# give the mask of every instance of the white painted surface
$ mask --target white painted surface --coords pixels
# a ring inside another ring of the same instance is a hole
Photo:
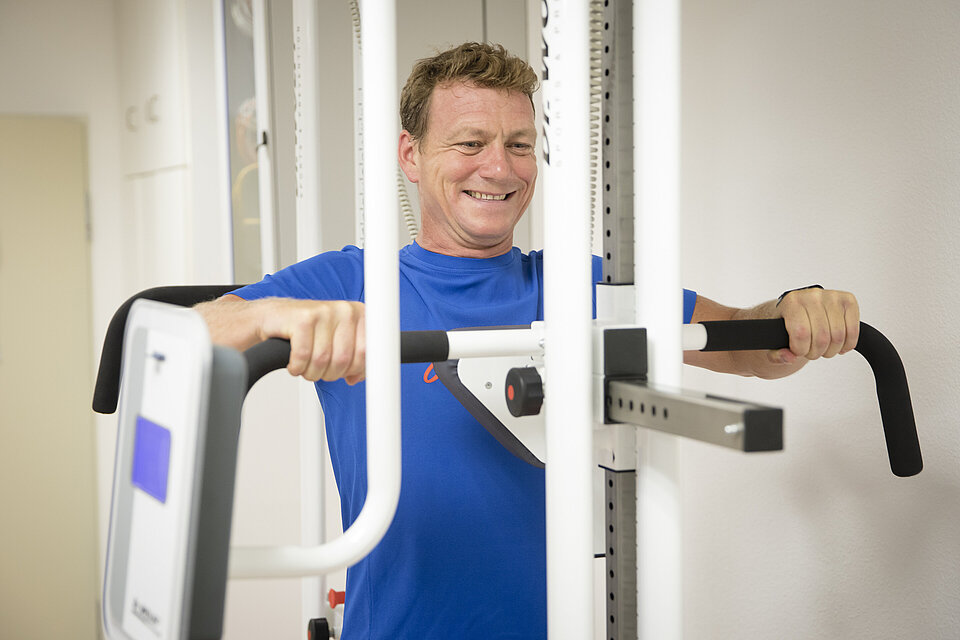
[[[683,103],[684,285],[726,303],[747,305],[775,297],[784,290],[817,282],[857,293],[866,320],[885,333],[899,349],[910,383],[926,469],[916,478],[898,479],[889,471],[869,367],[855,354],[810,366],[794,378],[775,382],[734,379],[688,369],[686,384],[785,407],[785,452],[747,456],[696,444],[684,444],[684,624],[688,638],[960,638],[960,431],[958,424],[957,330],[960,232],[960,66],[960,5],[950,1],[767,2],[690,0],[683,7]]]
[[[682,372],[680,250],[680,174],[680,3],[676,0],[642,0],[633,6],[634,132],[634,243],[637,323],[648,329],[648,378],[654,383],[675,388],[680,386]],[[680,640],[682,636],[682,497],[679,472],[680,440],[653,431],[640,430],[637,440],[637,561],[638,635],[641,640]]]
[[[544,407],[546,428],[546,493],[547,632],[551,637],[588,638],[594,625],[593,490],[594,471],[591,379],[592,359],[590,216],[589,43],[586,27],[589,13],[585,4],[575,0],[550,2],[542,33],[545,45],[543,102],[545,111],[542,148],[544,152],[544,209],[553,212],[544,225],[544,256],[545,384],[551,401]]]
[[[114,3],[108,0],[79,3],[63,0],[42,0],[38,2],[0,2],[0,59],[19,63],[0,65],[0,112],[11,114],[62,115],[83,118],[87,123],[87,159],[92,240],[90,254],[93,324],[91,362],[97,362],[106,326],[113,311],[123,301],[130,279],[131,249],[123,240],[131,237],[132,227],[124,215],[121,192],[120,135],[121,110],[118,92]],[[100,553],[103,557],[112,469],[98,469],[99,521],[101,536]],[[115,425],[114,418],[97,418],[97,455],[100,460],[112,460]]]

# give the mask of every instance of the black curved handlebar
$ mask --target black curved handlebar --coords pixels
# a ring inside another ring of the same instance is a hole
[[[402,331],[400,337],[401,363],[419,363],[442,362],[448,360],[449,346],[446,332],[439,330],[424,330],[420,331]],[[290,356],[290,344],[288,340],[279,338],[271,338],[250,348],[244,352],[248,366],[248,391],[258,379],[272,371],[286,366]]]
[[[125,301],[113,315],[105,335],[93,397],[93,411],[103,414],[110,414],[116,411],[118,400],[125,326],[132,304],[138,299],[145,299],[185,306],[189,306],[217,298],[238,288],[241,285],[200,285],[196,286],[171,286],[151,288],[136,294]]]
[[[119,393],[124,333],[128,315],[134,301],[138,299],[146,299],[183,306],[190,306],[222,296],[241,287],[241,285],[228,285],[167,286],[145,290],[129,298],[116,311],[109,324],[105,337],[95,386],[92,406],[95,413],[110,414],[116,411]],[[439,362],[447,360],[449,347],[446,331],[407,331],[401,333],[401,363],[425,362]],[[290,346],[287,340],[273,338],[253,346],[244,353],[248,367],[247,391],[262,377],[273,370],[285,367],[289,360]]]
[[[861,322],[859,339],[856,349],[868,362],[874,373],[881,416],[890,464],[892,472],[899,477],[908,477],[920,473],[923,465],[913,409],[905,372],[901,359],[895,348],[884,335],[870,325]],[[707,345],[702,351],[756,350],[788,348],[789,340],[783,319],[702,322],[707,330]]]
[[[856,349],[869,363],[875,375],[878,398],[891,469],[895,475],[902,477],[914,476],[922,470],[922,459],[910,395],[902,362],[895,348],[881,333],[866,323],[861,323],[859,341]],[[93,399],[94,412],[110,414],[117,409],[124,329],[130,308],[136,299],[142,298],[186,306],[213,299],[237,289],[240,285],[209,285],[160,287],[144,291],[128,299],[114,314],[106,334]],[[707,330],[707,344],[703,351],[757,350],[787,348],[789,340],[783,319],[702,322]],[[406,331],[401,333],[401,363],[439,362],[447,360],[448,346],[446,331]],[[256,345],[245,352],[248,368],[248,390],[266,373],[286,366],[289,359],[290,346],[287,340],[273,338]]]

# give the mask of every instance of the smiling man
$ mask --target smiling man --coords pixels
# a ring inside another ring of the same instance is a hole
[[[546,637],[544,472],[514,457],[485,430],[422,365],[402,365],[402,488],[396,516],[386,536],[370,555],[348,571],[343,638],[491,639],[498,638],[533,639]],[[416,242],[400,250],[401,329],[412,330],[527,324],[543,318],[543,253],[523,253],[513,246],[513,230],[532,199],[537,174],[533,96],[538,84],[533,69],[498,46],[469,43],[417,62],[401,94],[400,166],[419,191],[422,227]],[[215,342],[243,349],[272,336],[291,340],[290,373],[314,380],[324,411],[331,458],[341,497],[343,527],[349,527],[360,512],[366,495],[364,384],[364,298],[362,249],[348,247],[303,261],[221,299],[199,306]],[[687,291],[684,296],[685,320],[786,317],[791,348],[773,352],[687,354],[688,363],[739,374],[777,377],[794,372],[808,360],[850,351],[856,344],[860,316],[855,298],[847,293],[808,288],[746,310],[726,307]],[[594,259],[594,282],[600,279],[600,260]]]
[[[430,88],[415,75],[406,86],[401,112],[426,113],[431,127],[425,128],[426,122],[405,121],[399,144],[400,165],[410,181],[418,185],[423,229],[416,240],[420,246],[434,252],[465,257],[484,258],[506,253],[512,249],[513,230],[532,199],[537,172],[535,149],[536,135],[531,97],[520,90],[484,87],[454,79]],[[424,102],[429,107],[416,109],[416,101]]]

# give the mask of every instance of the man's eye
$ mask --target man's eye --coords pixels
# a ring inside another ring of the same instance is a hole
[[[475,141],[460,142],[460,146],[465,147],[471,149],[477,149],[481,146],[479,142]]]

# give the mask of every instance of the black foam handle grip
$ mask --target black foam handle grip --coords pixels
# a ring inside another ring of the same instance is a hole
[[[244,285],[230,284],[223,285],[167,286],[145,290],[132,296],[119,307],[110,321],[104,340],[92,404],[94,411],[104,414],[115,413],[118,404],[124,335],[128,315],[134,301],[141,298],[183,306],[192,306],[201,302],[215,299],[239,288]],[[447,336],[445,331],[409,331],[401,333],[401,362],[406,363],[446,361],[449,349]],[[251,348],[245,355],[248,362],[248,389],[266,373],[286,366],[289,360],[290,343],[281,339],[270,339]]]
[[[446,331],[434,330],[432,331],[401,331],[401,363],[441,362],[447,360],[449,348]],[[248,368],[247,391],[262,377],[268,373],[286,366],[290,357],[290,344],[288,340],[280,338],[270,338],[247,349],[244,353]]]
[[[892,472],[899,477],[908,477],[918,474],[922,469],[923,464],[913,409],[905,372],[901,359],[895,348],[883,334],[868,324],[861,323],[858,343],[855,349],[865,358],[873,370],[889,460]],[[707,331],[707,345],[702,351],[780,349],[789,347],[789,339],[783,318],[782,319],[748,320],[702,322]]]
[[[243,354],[247,364],[247,391],[249,391],[258,380],[268,373],[286,367],[289,361],[291,348],[289,340],[278,338],[270,338],[247,349]]]
[[[892,473],[900,477],[908,477],[918,474],[923,468],[922,458],[914,414],[905,371],[900,357],[895,348],[884,335],[870,325],[861,322],[859,340],[856,349],[869,363],[874,373],[879,404]]]
[[[125,325],[132,303],[138,299],[147,299],[184,306],[189,306],[219,297],[243,285],[225,285],[173,286],[151,288],[131,297],[120,306],[110,321],[106,332],[95,386],[92,406],[94,411],[104,414],[111,414],[116,410],[118,401]]]
[[[449,348],[449,342],[446,330],[423,330],[421,331],[403,331],[400,336],[401,348],[401,363],[442,362],[448,360]]]
[[[700,323],[707,329],[707,339],[706,346],[700,351],[719,351],[760,350],[786,348],[789,346],[789,336],[786,329],[784,319],[746,320],[714,321],[707,321]]]

